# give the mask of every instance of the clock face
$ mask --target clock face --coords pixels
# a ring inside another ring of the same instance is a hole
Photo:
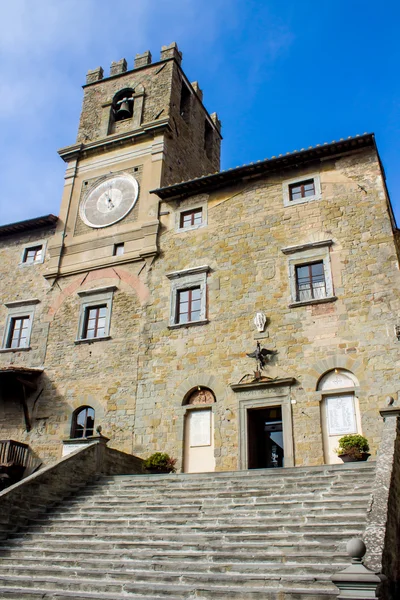
[[[85,195],[80,207],[80,215],[85,224],[93,228],[101,228],[109,226],[123,219],[133,209],[138,197],[138,183],[135,178],[126,173],[106,177]]]

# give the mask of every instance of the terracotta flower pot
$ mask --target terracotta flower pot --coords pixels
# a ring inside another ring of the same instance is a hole
[[[346,454],[348,453],[340,454],[338,455],[340,459],[344,462],[352,462],[367,461],[371,454],[366,452],[361,452],[359,457],[357,457],[352,454]]]
[[[149,474],[161,474],[170,473],[171,471],[172,470],[167,467],[163,468],[147,468],[146,471]]]

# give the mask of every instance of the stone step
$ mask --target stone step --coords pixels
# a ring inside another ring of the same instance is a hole
[[[43,576],[54,576],[56,566],[58,576],[73,577],[83,576],[89,578],[98,578],[104,575],[115,577],[129,577],[132,572],[142,574],[145,565],[146,567],[145,573],[154,573],[159,577],[164,571],[180,575],[183,571],[194,574],[199,573],[241,575],[245,574],[254,575],[278,573],[285,575],[291,574],[308,575],[312,573],[323,574],[330,577],[333,569],[331,562],[316,563],[306,562],[301,563],[291,562],[280,563],[276,562],[258,562],[236,563],[230,562],[210,563],[209,561],[189,560],[174,561],[166,560],[160,557],[159,561],[152,559],[145,563],[141,560],[121,561],[96,561],[94,557],[92,561],[61,561],[60,559],[41,561],[40,565],[33,561],[21,561],[17,564],[11,559],[0,559],[0,577],[13,574],[34,577],[38,575]],[[335,564],[334,570],[340,570],[348,566],[348,561],[342,561]]]
[[[111,519],[109,513],[99,515],[75,516],[45,516],[32,520],[31,531],[36,530],[40,527],[49,530],[60,529],[72,527],[124,527],[135,526],[144,522],[154,525],[167,523],[171,526],[190,525],[229,525],[235,520],[244,526],[257,524],[261,522],[267,525],[268,519],[271,519],[271,514],[257,511],[249,514],[244,513],[234,514],[225,513],[217,515],[200,511],[183,513],[165,513],[161,514],[147,513],[138,513],[130,517],[114,515]],[[294,514],[290,516],[280,513],[273,514],[272,522],[276,525],[286,526],[294,523],[298,525],[310,525],[321,526],[330,525],[333,521],[337,524],[363,524],[366,518],[365,511],[355,511],[349,514],[340,513],[311,515],[304,511],[302,514]],[[267,521],[262,520],[265,516]]]
[[[124,553],[124,555],[138,554],[148,550],[154,552],[163,552],[168,553],[172,551],[220,553],[224,554],[245,551],[249,553],[254,553],[254,551],[265,552],[266,548],[266,540],[255,542],[249,539],[245,544],[243,538],[239,541],[231,540],[202,540],[203,546],[199,545],[200,540],[191,538],[187,541],[178,539],[173,541],[167,540],[136,540],[124,542],[111,540],[84,540],[87,552],[92,553],[105,552],[111,555]],[[286,535],[280,539],[268,540],[267,549],[280,554],[315,551],[333,554],[337,552],[343,553],[349,538],[345,535],[342,540],[337,536],[330,539],[323,539],[315,540],[311,535],[307,540],[299,536],[295,539],[288,540]],[[77,537],[76,541],[68,540],[67,544],[62,540],[54,539],[50,541],[45,539],[43,544],[38,540],[15,540],[2,548],[3,550],[12,551],[18,547],[26,551],[34,552],[41,550],[50,551],[57,555],[61,552],[66,552],[74,555],[82,549],[82,540]]]
[[[227,523],[213,522],[201,523],[185,522],[178,525],[170,522],[157,521],[157,532],[163,536],[173,531],[178,535],[221,534],[256,535],[269,539],[275,535],[284,532],[289,535],[301,533],[305,534],[335,534],[340,529],[342,535],[356,530],[360,530],[365,522],[365,517],[364,520],[347,522],[343,521],[334,522],[330,521],[324,523],[318,522],[311,523],[297,522],[288,520],[284,523],[277,522],[260,524],[253,520],[252,524],[246,524],[241,521]],[[30,526],[24,534],[29,537],[46,535],[51,536],[70,536],[77,535],[83,537],[89,536],[104,537],[112,536],[112,538],[126,539],[134,535],[153,537],[154,533],[154,523],[149,523],[144,518],[138,522],[129,521],[126,525],[116,522],[110,526],[102,526],[97,522],[91,525],[85,524],[74,526],[68,522],[63,526],[59,524],[44,527],[37,525]],[[22,530],[14,535],[21,536]],[[127,524],[129,528],[129,534],[127,534]]]
[[[80,592],[127,593],[140,591],[143,593],[156,591],[167,596],[172,592],[178,592],[200,590],[205,586],[220,589],[226,587],[240,590],[244,585],[251,590],[253,588],[258,591],[262,589],[266,590],[299,589],[310,590],[313,586],[332,592],[336,589],[327,575],[318,574],[302,575],[254,575],[244,574],[242,578],[236,575],[189,573],[181,575],[167,572],[155,573],[143,571],[141,576],[139,573],[122,574],[118,579],[109,573],[105,573],[103,579],[83,577],[79,574],[74,577],[52,576],[43,577],[38,575],[33,578],[24,575],[2,576],[1,586],[5,587],[41,588],[46,590],[75,591]]]
[[[236,481],[224,481],[223,490],[229,490],[233,489],[242,491],[253,488],[257,489],[261,488],[268,489],[284,488],[289,489],[304,489],[318,487],[347,487],[352,485],[369,487],[370,483],[365,476],[365,472],[357,477],[353,476],[345,478],[338,476],[333,479],[329,477],[314,479],[307,481],[297,479],[289,480],[282,478],[265,480],[267,479]],[[124,483],[116,483],[112,484],[102,483],[89,484],[78,494],[99,493],[106,493],[111,490],[112,492],[127,491],[133,490],[137,491],[172,490],[177,490],[191,492],[207,490],[215,490],[217,482],[213,482],[209,481],[202,484],[190,484],[171,479],[168,483],[162,482],[150,482],[132,481]]]
[[[105,476],[101,478],[101,482],[122,482],[132,480],[164,481],[173,479],[180,480],[188,484],[192,481],[196,482],[209,480],[216,481],[227,479],[231,481],[256,478],[266,479],[280,477],[289,480],[293,478],[302,479],[307,479],[323,475],[331,477],[338,475],[342,476],[365,473],[375,471],[376,464],[373,460],[367,462],[351,463],[347,463],[331,465],[320,465],[305,467],[291,467],[268,469],[252,469],[236,471],[205,472],[201,473],[151,474],[134,474]]]
[[[232,529],[215,527],[211,528],[186,528],[183,532],[167,526],[163,528],[158,527],[156,531],[152,528],[130,528],[128,532],[126,530],[121,532],[109,531],[96,533],[95,527],[90,530],[97,543],[101,541],[125,543],[131,541],[135,534],[140,541],[158,541],[203,543],[216,542],[223,544],[235,542],[240,543],[256,541],[260,543],[269,544],[286,538],[301,540],[313,539],[318,541],[336,539],[348,539],[359,536],[363,528],[349,525],[338,530],[334,524],[330,528],[324,527],[317,529],[313,526],[295,528],[294,526],[287,530],[275,528],[271,525],[271,529],[264,532],[259,528],[255,527],[242,528],[234,525]],[[62,533],[58,531],[34,532],[28,531],[24,533],[18,532],[10,535],[11,540],[34,540],[38,541],[46,539],[48,543],[63,543],[74,544],[84,539],[86,544],[91,543],[91,539],[86,539],[82,531],[72,532],[65,529]]]
[[[134,475],[102,478],[35,519],[30,526],[13,535],[2,547],[0,558],[0,598],[12,598],[20,600],[46,599],[149,600],[229,600],[336,600],[337,593],[330,576],[350,563],[344,549],[348,539],[363,534],[375,465],[365,465],[344,465],[210,474]]]
[[[348,556],[345,551],[345,546],[339,551],[331,546],[313,546],[307,550],[307,546],[294,546],[291,551],[283,551],[282,547],[272,547],[267,550],[263,547],[252,547],[243,551],[243,547],[238,548],[232,553],[219,549],[208,547],[204,550],[197,549],[190,551],[184,551],[179,547],[175,550],[167,550],[163,547],[159,549],[145,546],[138,549],[136,547],[131,551],[125,549],[118,552],[117,557],[113,548],[96,549],[95,553],[90,549],[85,548],[77,549],[70,549],[62,547],[56,550],[38,545],[34,546],[9,546],[2,548],[9,553],[0,558],[0,564],[4,564],[9,561],[20,564],[26,562],[35,561],[35,565],[38,558],[55,562],[59,561],[78,566],[88,561],[94,560],[97,565],[98,560],[106,563],[124,561],[130,563],[140,557],[141,561],[145,560],[146,564],[154,560],[166,560],[170,562],[193,561],[207,561],[207,564],[217,564],[228,561],[232,564],[253,562],[274,563],[291,563],[299,565],[303,563],[321,564],[328,560],[332,562],[348,562]]]
[[[9,599],[16,600],[40,600],[44,599],[49,600],[142,600],[159,600],[168,597],[178,600],[191,600],[195,597],[199,600],[282,600],[284,595],[284,600],[337,600],[337,594],[325,589],[306,590],[300,589],[286,590],[282,588],[278,593],[274,590],[267,590],[263,587],[260,591],[253,588],[240,587],[240,590],[226,587],[218,590],[204,587],[194,592],[191,588],[184,590],[177,586],[175,590],[169,589],[166,595],[162,591],[152,590],[148,593],[140,590],[122,594],[102,594],[87,592],[73,592],[54,590],[53,592],[43,589],[22,588],[18,586],[11,588],[0,587],[0,599],[5,600]]]
[[[312,572],[332,573],[333,560],[326,561],[326,556],[320,556],[325,562],[316,560],[317,556],[305,556],[302,562],[295,557],[291,560],[281,556],[280,561],[274,560],[257,561],[252,557],[247,557],[247,560],[222,560],[218,561],[210,560],[210,555],[204,553],[202,556],[180,555],[173,557],[159,555],[157,559],[154,555],[148,556],[145,564],[141,555],[140,561],[136,556],[130,560],[121,560],[117,558],[112,560],[96,557],[82,559],[75,556],[68,559],[55,557],[52,555],[41,561],[39,566],[37,559],[30,556],[24,559],[19,557],[4,557],[0,559],[0,573],[6,574],[17,573],[34,576],[36,574],[54,575],[56,565],[58,573],[64,572],[68,573],[85,572],[100,575],[108,570],[113,571],[133,571],[142,570],[146,563],[146,569],[157,572],[162,571],[184,571],[222,573],[260,573],[269,573],[277,571],[281,573],[291,573],[295,571],[300,574],[306,574]],[[335,557],[335,571],[348,566],[348,557],[341,555]]]
[[[177,500],[181,502],[196,500],[197,501],[213,500],[217,503],[221,500],[232,499],[259,498],[272,499],[278,501],[281,499],[309,499],[315,497],[322,499],[335,497],[345,499],[351,493],[361,497],[369,496],[371,493],[371,487],[360,487],[355,486],[339,489],[328,489],[312,488],[305,490],[291,490],[280,487],[275,490],[267,489],[230,490],[212,493],[212,490],[201,490],[190,493],[186,491],[173,490],[161,493],[157,489],[147,493],[131,490],[130,493],[122,492],[119,493],[97,494],[96,501],[105,503],[111,501],[117,502],[124,501],[135,501],[135,503],[140,503],[147,502],[150,496],[154,501],[158,501],[164,503],[166,501]],[[65,500],[71,504],[82,504],[93,503],[93,494],[87,494]]]
[[[65,507],[69,507],[78,506],[82,508],[86,507],[97,506],[116,507],[134,502],[136,506],[146,506],[148,502],[153,505],[157,503],[165,505],[166,501],[171,506],[176,505],[180,506],[183,503],[195,505],[210,506],[218,506],[230,504],[241,505],[266,503],[267,499],[270,505],[275,504],[302,503],[307,502],[312,504],[321,503],[326,503],[339,502],[348,504],[349,494],[345,495],[341,494],[317,494],[313,493],[286,495],[282,494],[278,495],[266,495],[264,492],[256,495],[228,495],[214,497],[208,496],[202,498],[197,495],[190,500],[186,497],[172,496],[164,498],[155,494],[139,497],[133,496],[122,496],[118,498],[114,496],[105,497],[97,499],[94,497],[86,500],[72,499],[65,500]],[[366,502],[368,495],[354,494],[354,501]]]
[[[115,502],[112,506],[110,503],[86,505],[76,503],[72,505],[65,502],[61,506],[50,509],[46,514],[51,515],[55,514],[60,515],[87,514],[109,514],[111,505],[113,509],[113,514],[119,515],[143,513],[143,509],[149,511],[173,513],[184,511],[208,511],[215,515],[221,512],[234,514],[243,511],[264,511],[272,513],[280,513],[290,507],[291,514],[295,511],[313,511],[317,512],[340,511],[365,510],[370,498],[363,498],[359,500],[352,500],[350,505],[348,498],[345,502],[331,501],[325,498],[324,502],[312,500],[302,501],[291,500],[278,504],[274,502],[259,502],[255,503],[247,501],[243,503],[224,503],[217,507],[211,504],[204,504],[200,502],[184,503],[174,503],[172,507],[165,503],[154,503],[150,500],[146,505],[137,505],[133,502]]]

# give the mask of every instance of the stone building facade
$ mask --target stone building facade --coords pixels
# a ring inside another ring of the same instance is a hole
[[[124,60],[112,64],[110,76],[104,79],[101,67],[88,72],[77,142],[59,151],[67,166],[59,219],[49,216],[0,227],[0,340],[0,425],[2,438],[26,442],[45,463],[53,462],[101,428],[111,447],[144,457],[157,450],[170,452],[184,471],[223,470],[321,464],[338,461],[334,451],[341,434],[364,433],[374,454],[382,431],[379,411],[388,396],[398,400],[399,273],[396,240],[398,234],[374,137],[367,134],[219,172],[221,132],[217,115],[206,113],[198,83],[189,83],[181,68],[181,53],[173,43],[162,48],[160,61],[153,63],[149,52],[137,56],[131,71]],[[257,360],[256,343],[260,343],[261,363]]]

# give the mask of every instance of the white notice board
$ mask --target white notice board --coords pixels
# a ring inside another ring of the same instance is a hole
[[[340,395],[327,397],[325,398],[326,402],[328,425],[328,431],[329,435],[343,435],[357,433],[357,428],[355,414],[354,397],[351,393],[347,395]]]
[[[211,445],[211,410],[195,410],[190,413],[190,447],[208,446]]]

